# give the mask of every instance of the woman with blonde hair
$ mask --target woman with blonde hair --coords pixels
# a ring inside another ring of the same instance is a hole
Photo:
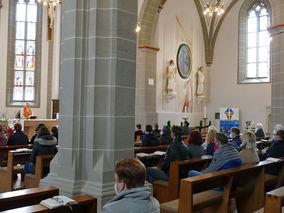
[[[207,140],[207,144],[206,153],[208,155],[212,155],[212,157],[214,153],[217,149],[217,146],[215,144],[215,136],[217,132],[215,129],[210,129],[207,135],[206,142]]]
[[[244,148],[240,153],[242,164],[254,163],[259,162],[259,157],[256,150],[257,150],[256,145],[256,137],[254,133],[250,131],[247,131],[243,133],[241,138],[242,142],[242,145]]]

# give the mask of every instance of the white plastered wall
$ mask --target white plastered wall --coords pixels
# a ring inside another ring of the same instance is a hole
[[[244,130],[245,122],[249,120],[263,123],[265,131],[267,131],[267,113],[271,104],[271,83],[259,84],[237,84],[238,60],[238,16],[240,8],[244,1],[243,0],[237,2],[230,12],[227,15],[225,19],[218,35],[215,47],[214,57],[212,67],[211,65],[209,73],[210,79],[209,94],[210,100],[208,106],[208,111],[209,119],[213,121],[218,126],[218,120],[215,120],[215,112],[219,112],[220,107],[232,107],[239,108],[240,118],[240,124],[241,130]]]

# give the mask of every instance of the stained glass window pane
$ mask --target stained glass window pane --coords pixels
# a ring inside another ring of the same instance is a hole
[[[36,34],[36,27],[35,23],[28,23],[27,26],[27,39],[30,40],[35,40]]]
[[[259,46],[268,46],[269,44],[269,36],[268,31],[262,31],[264,32],[259,32]]]
[[[34,4],[30,4],[28,5],[27,16],[27,21],[32,22],[36,22],[37,18],[37,6]]]
[[[16,87],[18,86],[14,87],[13,96],[13,100],[16,101],[23,101],[23,87]]]
[[[22,55],[23,57],[24,53],[24,41],[20,40],[16,40],[15,53],[18,55]]]
[[[18,3],[17,5],[16,12],[16,21],[25,21],[26,19],[26,5],[22,3]]]
[[[16,25],[16,39],[24,39],[25,37],[25,23],[23,22],[17,22]]]
[[[252,48],[248,49],[248,55],[247,60],[249,63],[252,62],[256,62],[256,48]]]
[[[35,55],[35,42],[33,41],[27,41],[27,44],[26,49],[27,47],[26,54],[29,55]]]
[[[27,56],[26,59],[26,70],[34,70],[34,65],[35,57],[33,56]]]
[[[25,90],[25,101],[30,101],[34,100],[34,87],[26,87]]]
[[[26,85],[31,86],[35,85],[34,84],[34,72],[26,72],[26,83],[25,81]]]
[[[257,30],[257,18],[256,17],[252,18],[250,17],[248,20],[248,32],[256,32]]]
[[[19,86],[23,86],[24,82],[23,81],[23,71],[15,71],[14,85]]]
[[[254,63],[252,64],[247,64],[247,78],[255,78],[256,76],[256,64]]]
[[[267,30],[268,25],[267,20],[267,16],[263,16],[261,17],[260,18],[260,30]]]
[[[24,58],[25,57],[21,56],[16,55],[15,62],[15,69],[18,70],[23,70],[24,68]]]
[[[259,61],[264,62],[268,61],[268,54],[267,47],[262,47],[260,48],[259,49]]]
[[[268,63],[259,63],[258,73],[259,77],[267,77],[268,75]]]
[[[256,9],[258,11],[262,8],[259,6],[257,6]]]
[[[248,47],[256,47],[256,33],[249,33],[248,36]]]

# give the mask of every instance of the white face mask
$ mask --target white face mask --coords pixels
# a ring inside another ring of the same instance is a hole
[[[117,189],[116,182],[114,185],[115,194],[117,195],[119,193]]]
[[[233,138],[232,133],[230,133],[229,137],[232,138]]]

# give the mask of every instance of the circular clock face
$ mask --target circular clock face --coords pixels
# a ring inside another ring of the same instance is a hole
[[[183,79],[188,79],[191,73],[192,62],[192,58],[191,51],[188,45],[186,44],[181,44],[178,49],[177,56],[177,66],[179,74]]]

